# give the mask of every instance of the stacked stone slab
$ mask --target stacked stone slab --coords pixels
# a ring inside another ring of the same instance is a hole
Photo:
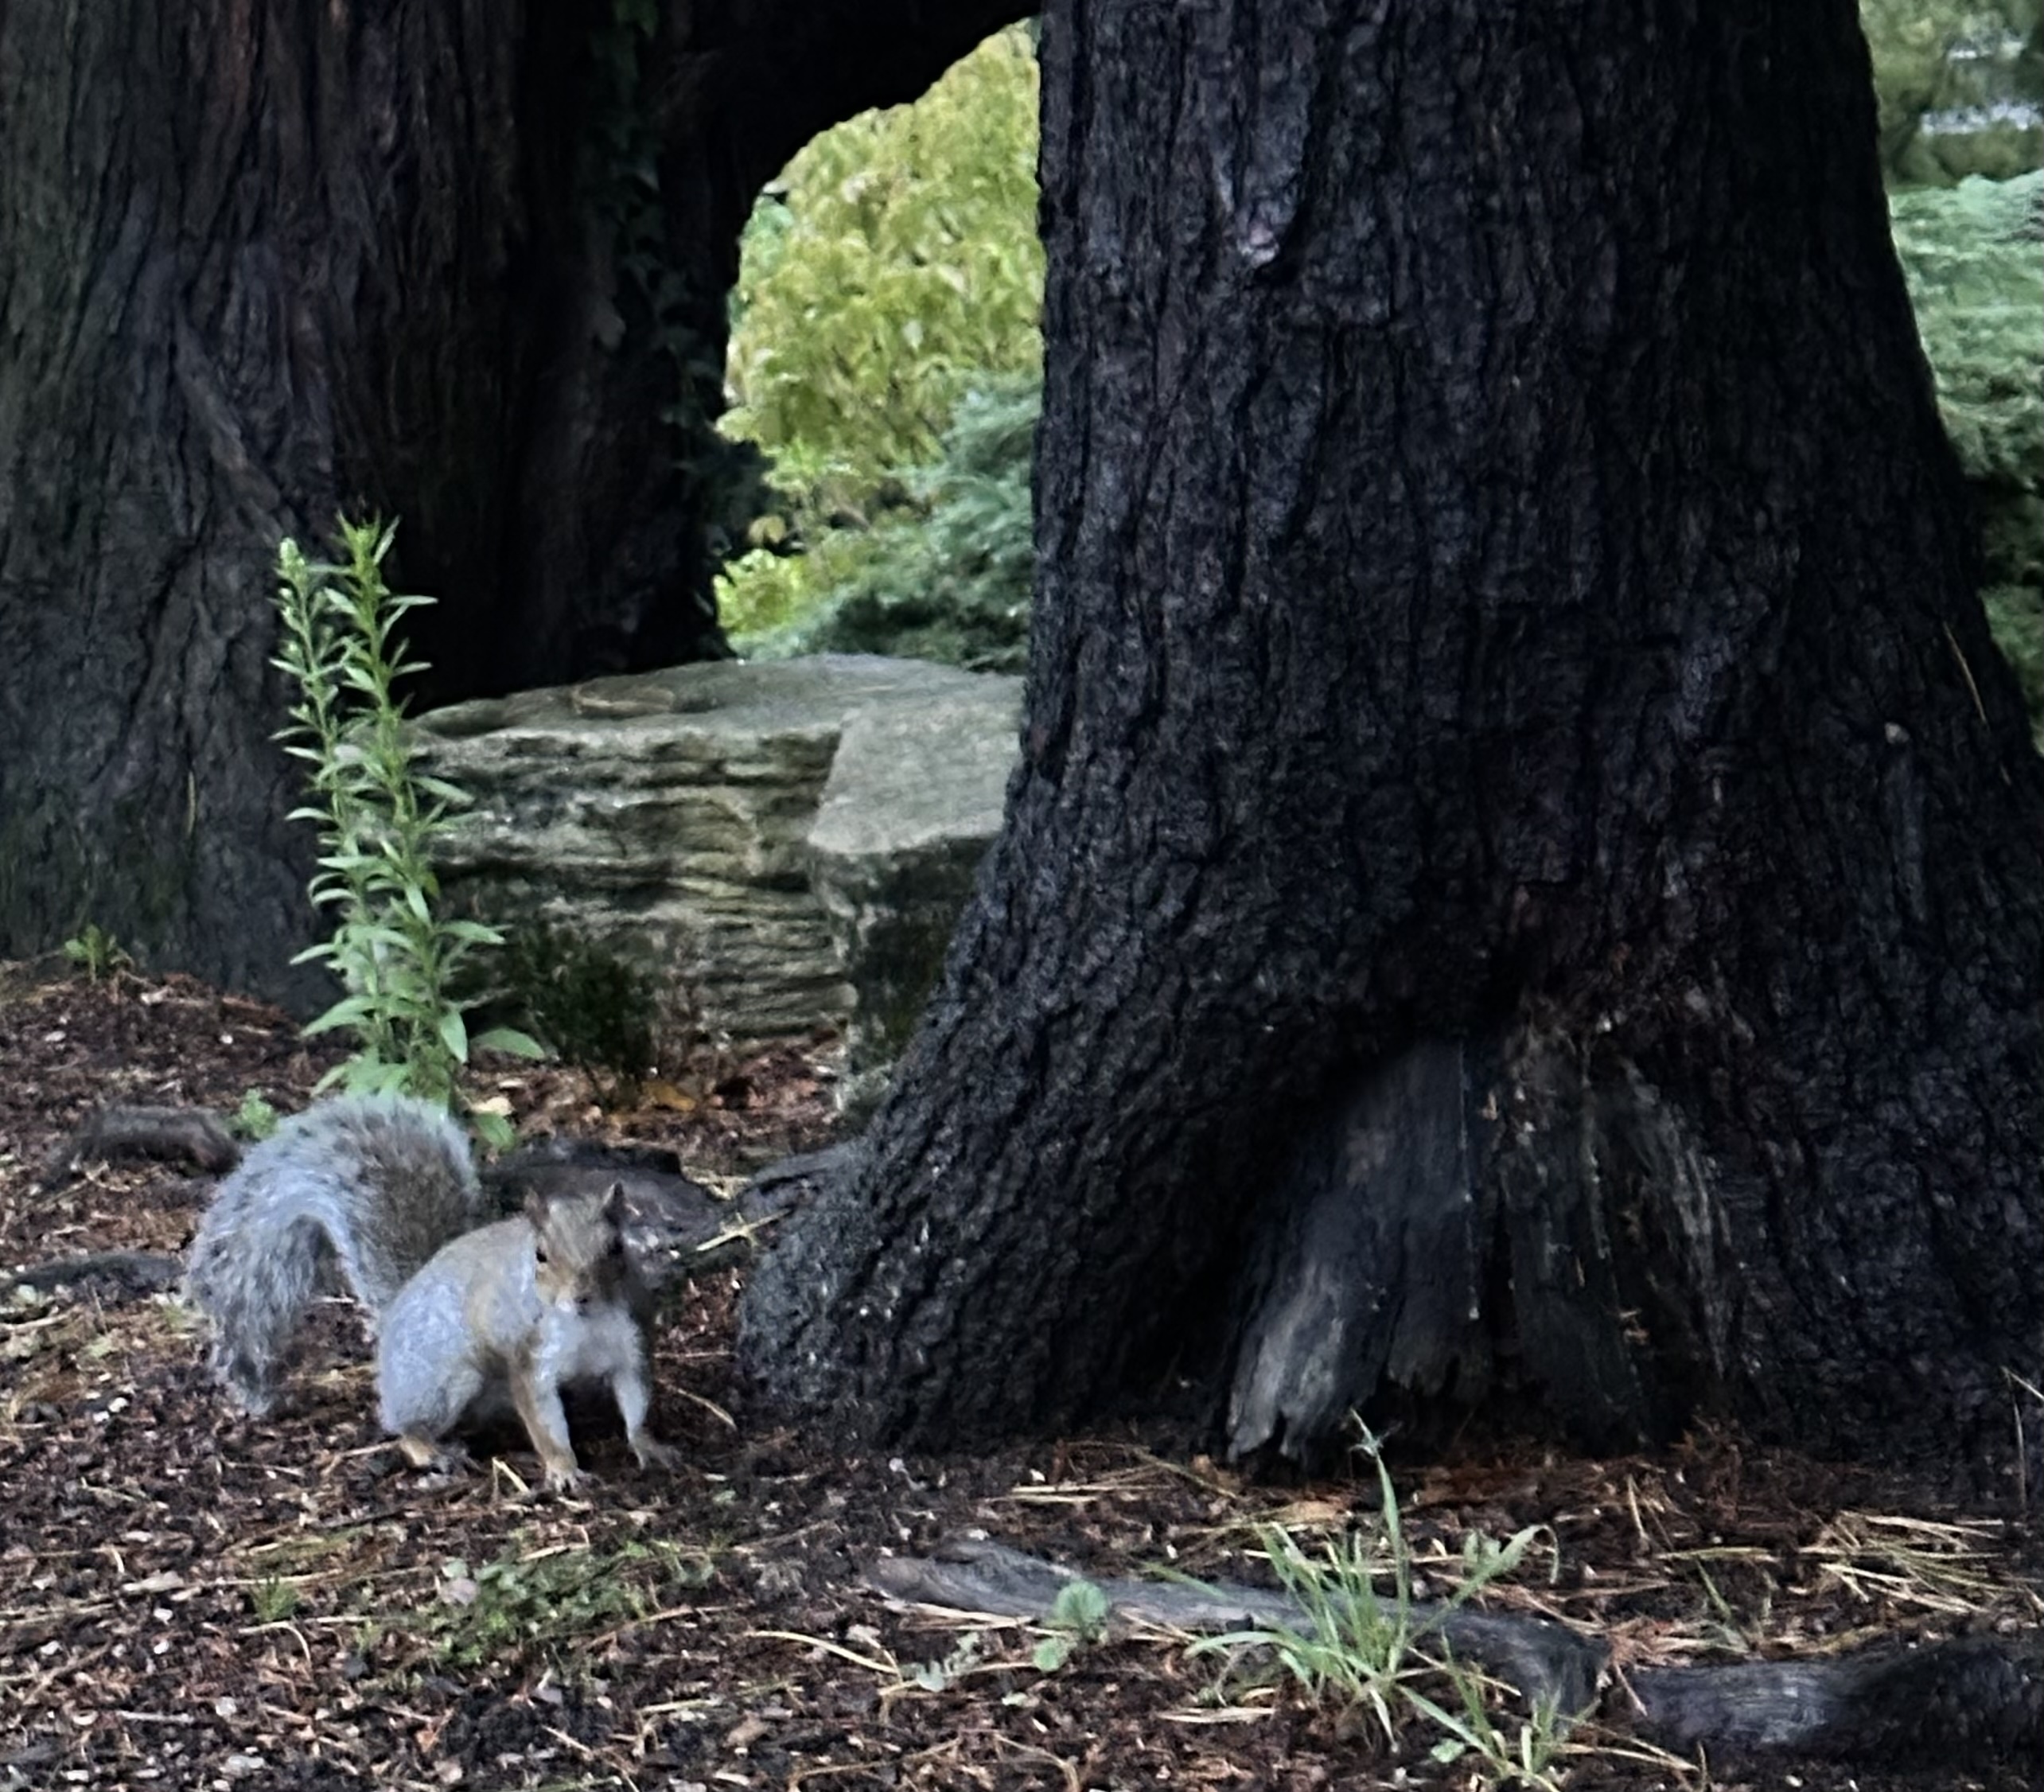
[[[809,837],[812,882],[852,990],[841,1102],[847,1113],[861,1117],[877,1102],[936,980],[958,917],[970,897],[978,867],[1002,822],[1006,785],[1017,756],[1020,680],[980,674],[968,688],[933,688],[917,696],[866,708],[846,728]]]
[[[428,770],[461,786],[473,800],[440,847],[437,868],[450,901],[502,921],[539,921],[685,985],[706,1026],[744,1043],[833,1026],[847,1030],[849,1088],[870,1100],[921,1006],[978,862],[999,824],[1003,791],[1014,756],[1020,681],[918,661],[823,655],[784,662],[705,664],[464,704],[422,716],[418,726]]]

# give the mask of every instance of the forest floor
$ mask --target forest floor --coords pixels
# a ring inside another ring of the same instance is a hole
[[[1255,1523],[1279,1519],[1302,1537],[1337,1536],[1376,1506],[1376,1471],[1287,1486],[1257,1486],[1158,1436],[1088,1436],[972,1457],[905,1459],[845,1451],[749,1406],[731,1368],[736,1273],[683,1284],[659,1347],[656,1427],[685,1456],[673,1474],[641,1473],[614,1438],[584,1449],[595,1479],[575,1497],[533,1497],[535,1464],[517,1454],[451,1482],[406,1471],[378,1433],[360,1326],[340,1302],[321,1310],[282,1410],[261,1422],[229,1416],[201,1374],[201,1338],[175,1300],[91,1286],[0,1296],[0,1786],[811,1788],[1471,1787],[1485,1782],[1409,1732],[1393,1748],[1365,1715],[1316,1709],[1253,1669],[1158,1635],[1086,1645],[1049,1672],[1031,1660],[1040,1631],[887,1606],[862,1579],[874,1558],[977,1531],[1105,1577],[1164,1566],[1203,1579],[1259,1580]],[[1664,1456],[1591,1462],[1528,1451],[1393,1469],[1421,1580],[1450,1584],[1468,1537],[1540,1526],[1539,1548],[1486,1599],[1610,1635],[1624,1662],[1833,1650],[1886,1632],[1925,1636],[2044,1618],[2044,1552],[2030,1529],[1887,1478],[1702,1437]],[[196,1104],[231,1113],[251,1089],[295,1108],[326,1064],[278,1013],[185,983],[0,971],[0,1265],[23,1265],[100,1249],[181,1251],[210,1185],[164,1166],[93,1166],[50,1188],[41,1173],[70,1129],[102,1104]],[[604,1112],[575,1073],[520,1065],[482,1083],[508,1099],[522,1130],[665,1143],[714,1186],[831,1135],[829,1052],[820,1044],[709,1067],[638,1112]],[[2044,1782],[2033,1763],[1996,1775],[1688,1763],[1590,1736],[1558,1768],[1569,1788],[2016,1792]]]

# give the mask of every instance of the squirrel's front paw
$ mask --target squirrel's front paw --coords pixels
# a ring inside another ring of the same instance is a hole
[[[629,1440],[639,1465],[644,1469],[673,1470],[680,1465],[681,1454],[677,1449],[642,1432]]]
[[[547,1490],[563,1494],[575,1491],[588,1478],[576,1461],[571,1457],[560,1461],[550,1462],[545,1464],[544,1485]]]

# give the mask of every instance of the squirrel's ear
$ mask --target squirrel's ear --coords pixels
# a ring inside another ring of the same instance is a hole
[[[603,1221],[614,1226],[621,1226],[629,1217],[629,1204],[621,1182],[613,1182],[605,1196],[601,1211]]]
[[[524,1215],[537,1229],[543,1229],[548,1221],[551,1210],[546,1197],[537,1190],[528,1190],[523,1210]]]

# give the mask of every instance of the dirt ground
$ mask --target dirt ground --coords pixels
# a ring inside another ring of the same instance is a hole
[[[575,1498],[534,1497],[529,1455],[452,1482],[407,1471],[378,1435],[361,1326],[340,1302],[318,1314],[284,1410],[258,1423],[228,1416],[201,1375],[201,1338],[176,1301],[91,1286],[0,1296],[0,1786],[841,1788],[1472,1787],[1482,1780],[1411,1732],[1393,1750],[1363,1715],[1313,1708],[1256,1670],[1158,1637],[1093,1643],[1046,1673],[1031,1660],[1040,1632],[888,1607],[861,1580],[872,1559],[977,1530],[1105,1576],[1164,1566],[1201,1578],[1256,1580],[1256,1521],[1336,1536],[1375,1505],[1374,1475],[1260,1488],[1152,1436],[1073,1437],[983,1457],[905,1460],[842,1451],[749,1405],[730,1368],[736,1276],[687,1284],[659,1348],[656,1427],[685,1453],[675,1474],[641,1473],[615,1438],[584,1448],[596,1481]],[[1951,1506],[1869,1471],[1816,1465],[1707,1437],[1658,1459],[1579,1461],[1536,1454],[1396,1468],[1410,1537],[1427,1583],[1447,1584],[1469,1534],[1545,1527],[1521,1571],[1484,1598],[1615,1635],[1621,1662],[1834,1650],[1886,1631],[1927,1636],[2044,1618],[2044,1552],[2025,1524]],[[82,980],[15,969],[0,981],[0,1266],[110,1249],[180,1252],[210,1186],[162,1165],[92,1166],[54,1189],[38,1186],[53,1149],[87,1113],[110,1101],[236,1108],[251,1089],[296,1108],[331,1058],[308,1050],[282,1015],[183,981]],[[659,1141],[723,1188],[751,1166],[831,1136],[829,1050],[820,1044],[706,1068],[638,1112],[605,1112],[574,1073],[517,1066],[480,1085],[508,1098],[521,1131]],[[2044,1784],[2034,1763],[1993,1776],[1681,1763],[1589,1739],[1560,1765],[1569,1787],[2011,1792]]]

